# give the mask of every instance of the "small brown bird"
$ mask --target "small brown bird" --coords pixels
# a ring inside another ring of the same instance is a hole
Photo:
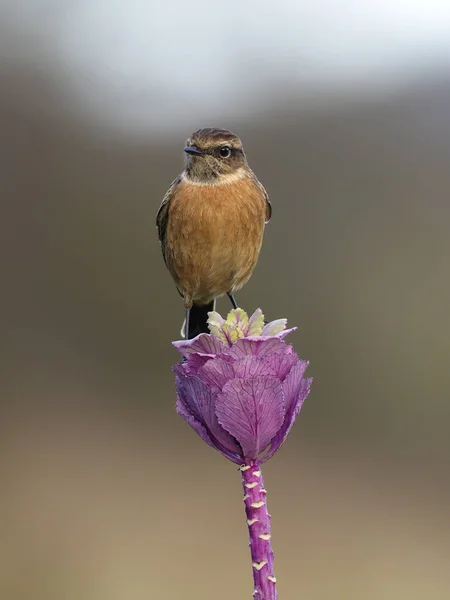
[[[157,215],[157,227],[164,260],[184,301],[186,316],[184,327],[185,338],[190,339],[202,332],[208,332],[207,324],[208,312],[214,310],[216,298],[228,294],[234,308],[238,307],[232,295],[248,281],[256,265],[262,243],[265,224],[270,220],[272,211],[268,196],[264,188],[248,165],[240,138],[229,131],[223,129],[206,128],[195,131],[185,143],[186,165],[184,170],[172,183],[159,208]]]

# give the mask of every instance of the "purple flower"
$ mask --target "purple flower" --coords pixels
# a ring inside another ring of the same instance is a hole
[[[191,340],[174,342],[174,346],[185,357],[184,361],[175,366],[177,395],[177,411],[205,442],[218,450],[228,459],[238,464],[249,464],[253,461],[263,462],[269,459],[285,441],[308,394],[312,380],[303,377],[309,362],[299,359],[292,347],[284,341],[285,336],[295,329],[285,330],[287,320],[283,319],[264,325],[263,312],[259,309],[249,318],[242,309],[231,310],[225,321],[217,312],[209,313],[209,327],[212,334],[202,334]]]
[[[253,600],[277,600],[276,578],[274,572],[274,557],[272,549],[270,515],[267,509],[266,492],[260,464],[270,458],[284,442],[308,394],[312,380],[303,378],[308,363],[298,358],[292,347],[283,340],[292,329],[286,331],[286,320],[283,319],[264,325],[264,317],[260,308],[249,318],[242,309],[231,310],[225,321],[217,312],[210,312],[208,322],[211,334],[201,334],[192,340],[173,342],[185,359],[175,367],[177,394],[177,411],[207,443],[221,452],[226,458],[240,465],[252,563],[254,585]]]

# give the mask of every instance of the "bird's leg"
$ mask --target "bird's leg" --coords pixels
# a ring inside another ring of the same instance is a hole
[[[186,308],[185,311],[185,333],[184,337],[186,341],[187,340],[189,339],[189,322],[190,312],[190,308]]]
[[[233,295],[232,296],[231,292],[228,292],[227,295],[229,298],[231,302],[234,309],[237,309],[238,307],[238,306]]]

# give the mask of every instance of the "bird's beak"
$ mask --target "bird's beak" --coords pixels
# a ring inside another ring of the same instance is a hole
[[[184,152],[185,152],[188,154],[199,156],[203,155],[202,154],[202,152],[195,146],[187,146],[184,148]]]

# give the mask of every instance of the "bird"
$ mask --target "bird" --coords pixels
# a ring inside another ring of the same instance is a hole
[[[164,261],[184,302],[185,316],[182,332],[184,339],[191,339],[202,333],[209,333],[207,324],[208,312],[215,310],[216,298],[228,295],[234,309],[238,307],[234,295],[251,277],[259,257],[265,226],[271,219],[272,207],[265,189],[249,166],[240,138],[227,129],[204,128],[196,131],[189,136],[184,147],[185,167],[181,174],[172,182],[159,207],[156,219],[157,230]]]

